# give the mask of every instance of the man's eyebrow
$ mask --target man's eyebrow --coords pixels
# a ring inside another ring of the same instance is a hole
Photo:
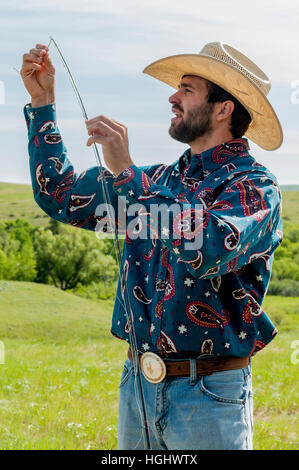
[[[184,82],[183,82],[179,84],[179,88],[183,87],[185,88],[187,87],[195,90],[195,87],[192,85],[188,83]]]

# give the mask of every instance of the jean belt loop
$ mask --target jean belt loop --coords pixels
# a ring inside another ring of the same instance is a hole
[[[190,358],[190,385],[193,386],[197,383],[197,374],[196,359],[194,358]]]

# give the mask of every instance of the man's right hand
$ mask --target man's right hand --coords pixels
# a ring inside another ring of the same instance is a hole
[[[20,74],[21,74],[24,84],[28,92],[31,96],[31,101],[32,107],[39,107],[55,102],[55,69],[49,56],[49,50],[47,46],[40,44],[36,44],[36,47],[32,49],[27,53],[23,55],[23,62]]]

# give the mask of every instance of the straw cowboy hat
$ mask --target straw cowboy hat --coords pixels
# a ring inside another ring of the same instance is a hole
[[[245,136],[266,150],[275,150],[282,144],[283,136],[281,125],[275,112],[267,98],[271,85],[270,81],[263,71],[242,53],[227,44],[220,42],[213,42],[205,45],[199,54],[185,54],[170,56],[159,60],[146,67],[143,72],[156,78],[177,89],[181,79],[185,75],[195,75],[206,79],[221,87],[235,97],[247,110],[251,116],[252,120]]]

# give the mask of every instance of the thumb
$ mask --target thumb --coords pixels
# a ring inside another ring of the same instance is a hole
[[[55,69],[49,54],[49,51],[46,51],[45,55],[43,56],[43,60],[44,64],[48,70],[50,70],[54,71]]]

